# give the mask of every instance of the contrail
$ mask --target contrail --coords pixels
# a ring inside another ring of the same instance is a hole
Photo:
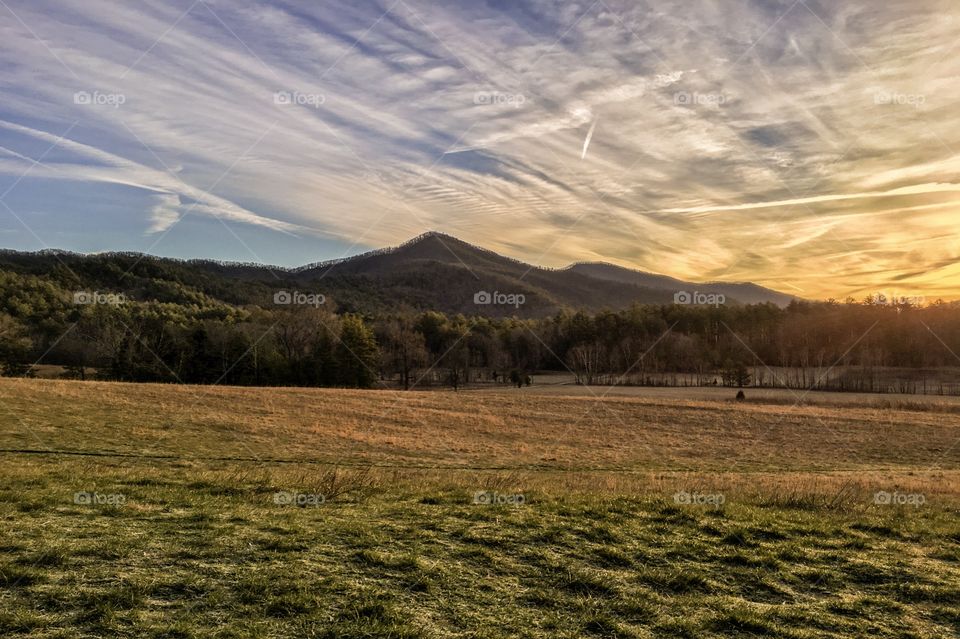
[[[596,118],[591,125],[586,137],[582,150],[581,159],[584,159],[589,145],[591,141],[597,122]]]

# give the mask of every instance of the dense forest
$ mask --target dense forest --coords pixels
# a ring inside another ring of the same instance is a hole
[[[370,387],[380,385],[405,388],[441,384],[457,387],[475,382],[524,384],[535,371],[571,371],[580,383],[761,385],[829,388],[852,390],[955,392],[942,382],[960,362],[960,304],[937,302],[921,307],[873,299],[821,302],[794,302],[784,308],[769,304],[712,306],[634,305],[626,309],[590,313],[570,308],[542,318],[492,318],[399,307],[390,312],[362,313],[339,307],[336,299],[273,288],[263,281],[255,285],[271,303],[237,303],[244,283],[210,280],[201,286],[149,264],[125,286],[110,291],[78,288],[77,284],[102,283],[105,277],[54,268],[42,274],[0,270],[0,364],[4,375],[31,375],[37,364],[59,364],[70,377],[128,381],[211,384]],[[911,370],[888,384],[888,370]]]

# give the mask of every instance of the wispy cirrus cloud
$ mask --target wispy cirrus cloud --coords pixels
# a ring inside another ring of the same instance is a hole
[[[945,0],[897,3],[768,0],[740,3],[699,0],[693,3],[537,1],[442,4],[414,0],[307,4],[276,0],[149,0],[134,5],[98,0],[11,0],[0,11],[0,96],[0,173],[13,185],[11,201],[31,210],[50,205],[47,185],[57,183],[63,206],[83,210],[86,245],[96,244],[105,211],[121,197],[130,222],[108,247],[178,254],[189,249],[180,228],[207,219],[210,238],[236,259],[250,259],[251,246],[292,264],[333,256],[324,240],[366,247],[395,243],[431,227],[519,257],[552,265],[597,258],[687,278],[752,280],[817,296],[859,294],[897,283],[928,295],[960,296],[948,259],[957,258],[955,184],[960,184],[959,58],[950,52],[960,33],[960,9]],[[99,197],[69,198],[70,187],[81,184],[102,185]],[[55,230],[25,215],[40,237]],[[221,224],[245,235],[239,243]]]

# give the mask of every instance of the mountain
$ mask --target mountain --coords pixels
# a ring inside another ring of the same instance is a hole
[[[563,307],[596,310],[603,308],[623,308],[636,301],[647,303],[671,303],[674,292],[628,283],[598,279],[584,274],[532,266],[440,233],[427,233],[395,248],[370,252],[342,260],[321,263],[298,269],[297,273],[301,280],[352,283],[376,286],[387,306],[406,305],[418,308],[429,308],[450,313],[481,314],[494,316],[515,315],[522,317],[536,317],[554,313]],[[491,300],[492,304],[476,304],[473,296],[483,293],[522,296],[522,304]]]
[[[745,304],[773,303],[779,306],[786,306],[797,297],[747,282],[730,283],[722,282],[706,282],[702,283],[688,282],[667,276],[629,269],[606,263],[580,263],[569,266],[567,270],[599,279],[628,283],[650,288],[662,288],[679,291],[710,293],[719,293],[730,299]]]
[[[380,313],[402,308],[493,316],[544,317],[564,308],[592,311],[625,308],[635,303],[672,304],[678,291],[724,294],[728,303],[788,303],[793,297],[749,283],[693,283],[605,264],[577,264],[558,270],[526,264],[440,233],[429,232],[398,246],[292,269],[256,264],[226,263],[207,260],[181,260],[130,253],[107,253],[83,255],[61,251],[44,251],[37,253],[0,251],[0,276],[4,270],[54,279],[62,288],[123,292],[133,299],[192,304],[217,301],[233,305],[271,305],[277,291],[288,290],[322,294],[343,312]]]
[[[564,307],[597,310],[602,308],[619,309],[635,303],[663,304],[674,303],[674,294],[682,292],[723,294],[727,303],[773,303],[784,307],[795,297],[750,283],[691,282],[602,263],[580,263],[561,269],[551,269],[530,265],[470,244],[448,235],[431,231],[397,247],[375,251],[348,258],[311,265],[298,270],[301,276],[316,277],[343,276],[373,278],[385,290],[404,293],[415,306],[435,308],[449,312],[542,316]],[[525,308],[479,307],[473,303],[472,294],[478,291],[525,295]],[[432,288],[432,282],[444,281],[443,290]]]

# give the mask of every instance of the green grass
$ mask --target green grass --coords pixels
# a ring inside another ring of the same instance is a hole
[[[629,398],[599,400],[520,393],[387,393],[306,389],[262,389],[0,380],[0,637],[201,637],[530,638],[877,637],[912,639],[960,637],[960,429],[949,413],[824,405],[788,408],[713,401]],[[476,490],[524,495],[522,506],[473,504]],[[301,507],[274,501],[278,492],[324,495],[325,502]],[[75,503],[75,493],[124,496],[116,505]],[[888,504],[873,503],[876,492],[924,499]],[[702,505],[677,503],[677,492]]]
[[[605,495],[601,491],[569,493],[542,485],[531,490],[521,479],[498,474],[433,478],[395,473],[373,478],[357,473],[331,480],[323,471],[224,463],[216,468],[193,463],[3,455],[0,459],[0,636],[63,637],[493,637],[951,637],[960,631],[960,520],[952,506],[879,507],[862,501],[829,508],[814,502],[786,506],[769,502],[730,500],[720,508],[676,505],[668,495]],[[276,491],[305,491],[322,484],[339,494],[322,505],[304,508],[273,503]],[[475,489],[524,492],[523,506],[473,505]],[[120,507],[74,504],[74,492],[123,493],[128,501]]]

